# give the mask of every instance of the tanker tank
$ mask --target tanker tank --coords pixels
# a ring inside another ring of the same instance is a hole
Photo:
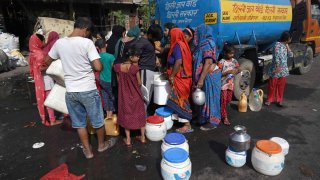
[[[156,12],[157,17],[162,25],[167,22],[174,22],[179,28],[184,28],[189,25],[194,28],[203,23],[209,25],[213,28],[214,32],[213,36],[217,44],[217,49],[219,53],[223,44],[226,41],[230,42],[236,45],[242,44],[257,45],[261,47],[267,47],[274,43],[280,36],[282,32],[290,29],[292,17],[292,9],[290,0],[209,0],[157,0],[156,5],[157,5]]]

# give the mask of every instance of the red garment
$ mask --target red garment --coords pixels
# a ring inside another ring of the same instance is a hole
[[[59,34],[57,32],[53,31],[51,31],[48,36],[47,44],[43,47],[43,52],[46,57],[54,44],[59,38]]]
[[[189,101],[189,97],[192,84],[192,58],[190,49],[182,31],[178,28],[175,28],[170,31],[170,36],[171,40],[170,45],[170,50],[168,56],[168,60],[174,51],[175,44],[179,44],[181,50],[182,58],[182,69],[181,67],[176,75],[175,75],[168,101],[167,106],[176,112],[180,118],[191,120],[192,116],[192,112]],[[169,76],[172,74],[173,66],[168,65],[167,72]]]
[[[68,167],[65,163],[54,169],[39,179],[42,180],[80,180],[84,178],[85,176],[84,174],[79,176],[77,176],[73,174],[69,173],[68,168]]]
[[[268,83],[268,93],[267,100],[265,101],[272,103],[272,102],[276,102],[281,103],[283,101],[283,97],[286,81],[286,77],[283,77],[279,78],[269,78]]]
[[[171,55],[176,44],[178,43],[180,47],[182,56],[182,66],[183,72],[182,76],[185,77],[191,77],[192,75],[192,57],[190,49],[188,44],[182,31],[178,28],[175,28],[170,31],[170,49],[167,60],[168,59],[169,59]],[[179,74],[181,73],[180,71]]]
[[[31,62],[32,60],[33,64],[33,71],[35,84],[35,88],[37,103],[38,110],[43,124],[47,123],[46,122],[45,117],[45,109],[44,105],[45,95],[45,89],[44,80],[40,69],[44,64],[44,55],[42,50],[43,42],[35,35],[37,34],[33,34],[30,38],[29,43],[29,51],[30,49],[29,57]]]
[[[118,78],[118,124],[126,129],[139,129],[145,126],[146,122],[146,115],[144,107],[144,103],[139,85],[138,84],[137,76],[136,76],[139,71],[139,67],[136,65],[131,65],[127,72],[121,71],[121,64],[114,65],[114,69],[117,74]]]
[[[232,101],[233,91],[228,89],[229,90],[222,90],[221,93],[221,97],[220,102],[221,106],[220,109],[221,113],[221,117],[222,119],[227,118],[228,114],[227,116],[227,105]]]

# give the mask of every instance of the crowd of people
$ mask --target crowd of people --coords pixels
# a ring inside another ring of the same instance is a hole
[[[30,50],[30,72],[35,81],[36,93],[39,113],[43,124],[48,125],[55,125],[63,122],[56,119],[53,109],[47,108],[49,121],[46,118],[44,101],[54,83],[52,79],[44,72],[54,59],[61,59],[63,69],[65,74],[66,100],[67,108],[72,122],[72,127],[76,129],[83,145],[83,152],[86,158],[93,158],[92,148],[89,142],[86,126],[87,122],[86,118],[89,117],[92,127],[96,129],[98,140],[98,152],[102,152],[112,147],[116,142],[111,139],[105,142],[104,118],[111,118],[115,112],[118,117],[118,123],[125,131],[123,142],[126,146],[130,147],[132,143],[130,131],[140,129],[141,135],[134,138],[142,144],[147,142],[144,134],[147,115],[152,115],[152,95],[153,90],[152,83],[156,71],[160,71],[165,74],[170,84],[171,88],[166,106],[174,112],[173,118],[184,125],[175,131],[182,133],[189,133],[193,131],[190,121],[195,119],[201,125],[200,129],[206,131],[214,129],[222,122],[226,125],[230,125],[227,110],[227,106],[231,101],[233,93],[233,79],[240,71],[238,62],[234,57],[235,52],[231,44],[224,44],[221,58],[217,57],[216,47],[213,37],[213,30],[210,26],[203,24],[199,26],[194,30],[188,26],[183,31],[171,23],[164,24],[164,32],[160,26],[155,24],[150,26],[147,30],[142,30],[137,26],[131,27],[127,33],[124,27],[117,25],[113,27],[111,36],[107,41],[102,33],[96,33],[94,39],[90,38],[93,31],[93,25],[89,18],[80,17],[75,22],[73,31],[68,37],[60,38],[56,32],[50,32],[46,45],[42,35],[36,33],[31,36],[29,44]],[[279,55],[274,62],[274,70],[270,70],[272,77],[269,83],[269,94],[266,105],[274,101],[282,105],[282,99],[286,73],[279,73],[285,70],[286,58]],[[191,97],[192,92],[198,88],[205,92],[205,104],[199,107],[193,103]],[[291,40],[287,36],[275,46],[282,51],[289,47],[286,44]],[[143,97],[140,86],[145,86],[149,93],[149,97]],[[273,91],[277,92],[277,98],[273,99]]]

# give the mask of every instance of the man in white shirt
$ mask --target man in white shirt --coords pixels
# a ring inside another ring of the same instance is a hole
[[[113,146],[115,143],[114,138],[108,141],[104,141],[105,134],[104,121],[104,116],[100,96],[95,83],[95,78],[93,70],[98,71],[102,71],[102,65],[100,61],[100,57],[92,41],[85,37],[89,37],[93,24],[88,18],[80,17],[75,21],[73,33],[67,37],[59,39],[53,46],[46,59],[46,64],[49,65],[55,59],[61,59],[63,69],[65,74],[66,96],[66,102],[68,110],[72,123],[72,127],[77,129],[78,134],[83,145],[83,152],[87,159],[93,158],[92,150],[88,139],[88,135],[86,127],[87,122],[86,118],[89,117],[92,127],[96,129],[98,140],[98,152],[102,152]]]

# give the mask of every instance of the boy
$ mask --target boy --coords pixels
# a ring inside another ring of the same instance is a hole
[[[99,49],[100,54],[100,60],[102,64],[103,67],[101,72],[100,73],[100,84],[102,88],[102,90],[101,90],[104,102],[104,109],[106,112],[106,118],[112,118],[113,111],[115,110],[114,107],[113,100],[114,102],[114,97],[112,92],[111,75],[113,64],[114,60],[115,62],[115,57],[112,55],[106,52],[106,44],[105,40],[101,39],[99,39],[95,42],[95,46]]]

